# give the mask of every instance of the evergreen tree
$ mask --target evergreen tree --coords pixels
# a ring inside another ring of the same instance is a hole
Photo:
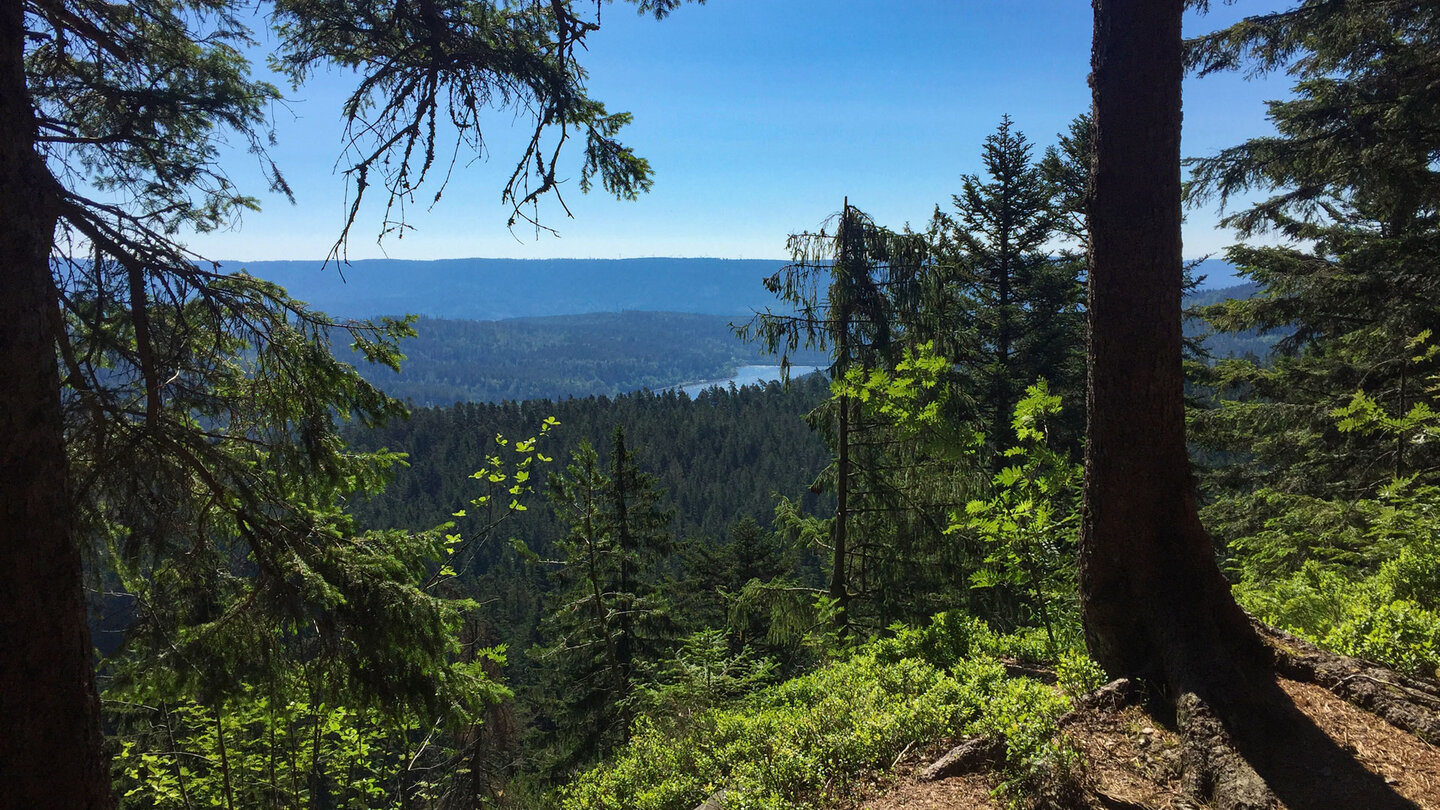
[[[795,566],[794,555],[773,532],[766,531],[754,518],[747,515],[731,525],[726,538],[715,544],[689,543],[682,550],[682,574],[670,589],[674,594],[674,603],[682,610],[686,629],[726,628],[734,598],[750,581],[769,582],[791,574]],[[760,617],[750,617],[733,630],[734,647],[763,641],[768,629]]]
[[[995,132],[984,140],[981,157],[987,177],[962,176],[961,192],[953,197],[954,215],[937,212],[933,228],[940,271],[946,293],[941,323],[964,325],[941,343],[962,370],[961,388],[976,392],[977,411],[972,418],[983,428],[996,459],[1009,442],[1011,416],[1023,390],[1042,376],[1066,400],[1072,446],[1077,444],[1083,417],[1080,393],[1083,387],[1083,325],[1080,265],[1075,256],[1052,257],[1049,244],[1056,235],[1057,214],[1051,202],[1056,191],[1032,156],[1032,145],[1006,115]]]
[[[618,699],[623,690],[617,641],[618,623],[610,590],[617,576],[617,551],[605,525],[604,504],[608,483],[592,445],[583,441],[562,475],[551,475],[550,498],[567,532],[555,545],[560,556],[552,576],[553,590],[547,599],[548,609],[539,629],[545,644],[530,651],[550,675],[550,685],[555,691],[541,708],[553,717],[561,742],[560,765],[572,764],[620,741]]]
[[[1203,313],[1213,327],[1224,332],[1288,329],[1269,364],[1235,361],[1218,366],[1206,379],[1222,395],[1217,408],[1195,416],[1195,436],[1238,462],[1211,476],[1220,491],[1243,496],[1210,509],[1228,537],[1254,535],[1279,513],[1310,499],[1345,500],[1371,496],[1392,478],[1435,469],[1440,460],[1436,447],[1375,433],[1340,432],[1331,413],[1358,391],[1391,412],[1404,413],[1420,400],[1425,379],[1438,368],[1434,356],[1411,363],[1411,340],[1440,326],[1440,176],[1432,158],[1440,149],[1440,99],[1433,90],[1440,75],[1433,58],[1440,17],[1433,4],[1305,2],[1286,14],[1252,18],[1192,43],[1192,60],[1202,73],[1246,64],[1258,72],[1287,67],[1297,78],[1293,97],[1269,104],[1269,118],[1278,131],[1192,162],[1191,199],[1227,201],[1241,192],[1258,191],[1269,195],[1221,220],[1245,240],[1268,232],[1282,237],[1279,245],[1238,244],[1227,251],[1228,259],[1262,287],[1256,296],[1208,307]],[[1337,525],[1315,537],[1317,553],[1345,552],[1339,530]]]
[[[319,322],[264,284],[219,274],[183,246],[183,234],[226,226],[257,203],[236,188],[218,161],[222,142],[232,138],[258,155],[275,191],[289,190],[266,156],[266,112],[280,96],[275,86],[252,79],[243,50],[254,43],[235,2],[24,2],[6,4],[0,17],[0,216],[7,224],[0,242],[0,368],[9,382],[0,394],[0,499],[9,536],[0,548],[0,642],[8,651],[0,670],[0,757],[8,797],[24,806],[104,807],[109,793],[81,587],[81,550],[95,539],[75,518],[101,493],[80,469],[116,473],[130,446],[165,455],[172,478],[128,468],[158,505],[177,495],[209,504],[250,549],[263,573],[286,597],[246,603],[263,608],[336,595],[320,561],[333,551],[335,533],[294,517],[324,503],[295,508],[229,471],[243,465],[249,447],[279,464],[296,447],[330,480],[345,473],[326,461],[335,414],[351,412],[344,395],[295,423],[289,410],[263,427],[245,425],[218,439],[211,435],[214,413],[231,408],[223,394],[204,395],[211,373],[225,375],[262,344],[284,347],[264,373],[287,389],[345,376],[307,326]],[[599,23],[565,0],[538,7],[441,1],[383,6],[334,0],[281,0],[269,16],[278,36],[276,67],[297,84],[329,66],[359,70],[358,86],[344,108],[355,193],[334,253],[340,255],[367,188],[383,188],[392,212],[381,229],[403,228],[403,207],[441,165],[433,159],[448,131],[462,147],[481,148],[483,115],[494,103],[533,115],[532,134],[503,195],[521,219],[540,197],[556,190],[555,142],[578,136],[586,142],[581,187],[596,181],[623,198],[648,188],[649,166],[616,139],[628,116],[610,113],[587,93],[575,54]],[[95,457],[67,462],[76,431],[99,430]],[[190,525],[197,548],[214,543],[209,521]],[[661,16],[676,4],[673,0],[639,0],[640,9]],[[67,425],[62,401],[88,421]],[[234,338],[223,332],[239,323],[259,327]]]
[[[669,530],[673,514],[662,508],[653,477],[639,470],[620,426],[612,433],[611,473],[607,476],[592,445],[583,440],[563,475],[551,475],[551,499],[567,532],[554,544],[557,552],[546,613],[540,624],[541,643],[530,652],[545,669],[541,689],[543,714],[555,728],[549,767],[559,774],[589,762],[627,741],[636,713],[636,690],[645,669],[663,656],[671,636],[667,606],[659,590],[665,556],[674,543]]]
[[[1212,543],[1199,520],[1185,441],[1183,378],[1181,368],[1180,133],[1183,0],[1096,0],[1092,79],[1096,140],[1095,169],[1089,207],[1092,239],[1090,278],[1090,389],[1079,566],[1083,623],[1090,652],[1110,675],[1142,678],[1174,708],[1185,739],[1186,778],[1206,785],[1206,800],[1225,806],[1277,805],[1323,807],[1336,803],[1331,782],[1292,777],[1324,765],[1356,785],[1352,805],[1401,808],[1408,802],[1362,768],[1299,711],[1274,678],[1274,667],[1292,654],[1285,645],[1263,643],[1216,565]],[[1299,755],[1280,763],[1265,755],[1282,747]]]
[[[669,619],[667,607],[658,586],[663,574],[662,566],[675,545],[671,529],[674,513],[661,505],[661,493],[653,476],[640,470],[632,451],[627,448],[624,428],[617,425],[612,435],[611,469],[608,518],[618,556],[618,587],[614,590],[615,608],[618,613],[617,658],[622,689],[618,697],[622,710],[622,737],[628,741],[633,714],[633,699],[637,674],[637,661],[653,661],[659,657],[667,641]]]
[[[766,351],[782,355],[782,366],[788,366],[789,353],[800,347],[831,350],[832,361],[828,371],[832,380],[840,380],[852,371],[886,368],[899,357],[904,327],[899,313],[918,313],[928,262],[928,248],[919,236],[881,228],[847,201],[833,221],[835,232],[793,234],[788,241],[794,261],[765,281],[766,287],[796,313],[764,312],[736,331],[742,339],[758,341]],[[864,559],[868,551],[851,543],[851,523],[864,509],[851,495],[865,469],[876,470],[880,456],[876,443],[862,437],[859,404],[844,392],[828,401],[811,416],[834,451],[833,476],[826,475],[836,494],[836,511],[829,527],[831,567],[827,595],[835,607],[835,618],[842,635],[850,628],[849,604],[857,584],[851,568],[852,558]]]
[[[1093,146],[1093,121],[1087,113],[1076,117],[1071,123],[1066,133],[1059,135],[1056,144],[1047,147],[1040,163],[1040,169],[1050,189],[1050,210],[1054,231],[1073,243],[1065,249],[1083,263],[1085,253],[1089,246],[1089,228],[1085,213],[1085,203],[1090,177],[1090,163]],[[1063,253],[1068,258],[1072,257],[1070,253]]]
[[[1092,52],[1096,158],[1089,212],[1091,229],[1089,395],[1079,567],[1082,618],[1089,652],[1112,676],[1139,677],[1162,686],[1168,699],[1200,700],[1231,718],[1244,718],[1240,705],[1256,711],[1279,690],[1264,691],[1270,659],[1216,565],[1210,541],[1199,519],[1190,477],[1185,436],[1181,350],[1180,140],[1183,0],[1103,0],[1095,4],[1095,40]]]

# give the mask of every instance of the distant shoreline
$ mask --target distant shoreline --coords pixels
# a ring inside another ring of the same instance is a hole
[[[736,369],[736,373],[728,377],[718,379],[686,382],[679,383],[664,390],[681,390],[693,398],[701,392],[712,387],[726,388],[733,383],[737,388],[780,380],[781,365],[742,365]],[[823,367],[808,365],[791,365],[789,377],[795,379],[820,371]]]

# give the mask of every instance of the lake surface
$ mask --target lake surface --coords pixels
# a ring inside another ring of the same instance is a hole
[[[739,367],[735,375],[728,378],[683,383],[674,387],[681,389],[692,398],[702,391],[715,386],[726,388],[732,383],[737,387],[761,384],[780,379],[780,365],[745,365]],[[791,365],[789,374],[791,379],[796,379],[820,370],[820,366]]]

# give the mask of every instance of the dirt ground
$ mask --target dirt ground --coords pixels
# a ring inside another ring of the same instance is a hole
[[[1073,716],[1063,730],[1084,755],[1082,782],[1087,799],[1075,802],[1076,807],[1134,810],[1203,810],[1187,798],[1181,779],[1181,741],[1174,732],[1153,721],[1141,708],[1129,706],[1114,710],[1096,710]],[[1337,746],[1399,795],[1396,803],[1424,810],[1440,810],[1440,750],[1333,695],[1320,686],[1283,680],[1281,686],[1302,713],[1311,719]],[[905,757],[897,767],[898,779],[872,796],[844,806],[856,810],[1005,810],[1007,802],[992,795],[1000,781],[993,771],[985,771],[928,783],[918,781],[916,774],[944,747]],[[1315,789],[1306,795],[1330,798],[1306,799],[1307,807],[1286,810],[1367,810],[1367,805],[1348,798],[1356,788],[1326,767],[1308,775]]]

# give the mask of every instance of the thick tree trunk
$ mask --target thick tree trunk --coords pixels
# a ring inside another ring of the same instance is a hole
[[[1211,541],[1199,522],[1185,443],[1181,355],[1180,124],[1182,0],[1095,0],[1093,71],[1095,149],[1089,211],[1091,233],[1088,434],[1080,563],[1083,620],[1092,655],[1112,676],[1138,678],[1169,688],[1172,700],[1191,690],[1207,700],[1225,697],[1266,676],[1265,652],[1215,564]]]
[[[108,764],[104,756],[82,586],[81,560],[71,524],[53,324],[56,304],[48,261],[56,222],[52,177],[33,149],[35,127],[24,82],[22,3],[0,3],[0,189],[0,295],[0,505],[0,806],[19,808],[99,808],[109,806]]]
[[[1209,537],[1199,522],[1184,437],[1180,307],[1181,269],[1179,162],[1182,0],[1095,0],[1094,89],[1095,151],[1089,205],[1091,236],[1088,422],[1080,561],[1081,609],[1089,651],[1112,676],[1140,679],[1169,702],[1182,737],[1182,780],[1192,802],[1225,810],[1258,810],[1282,804],[1295,810],[1352,807],[1392,810],[1414,808],[1305,717],[1274,681],[1269,653],[1234,600],[1216,564]],[[1315,774],[1327,774],[1350,789],[1343,797]]]

